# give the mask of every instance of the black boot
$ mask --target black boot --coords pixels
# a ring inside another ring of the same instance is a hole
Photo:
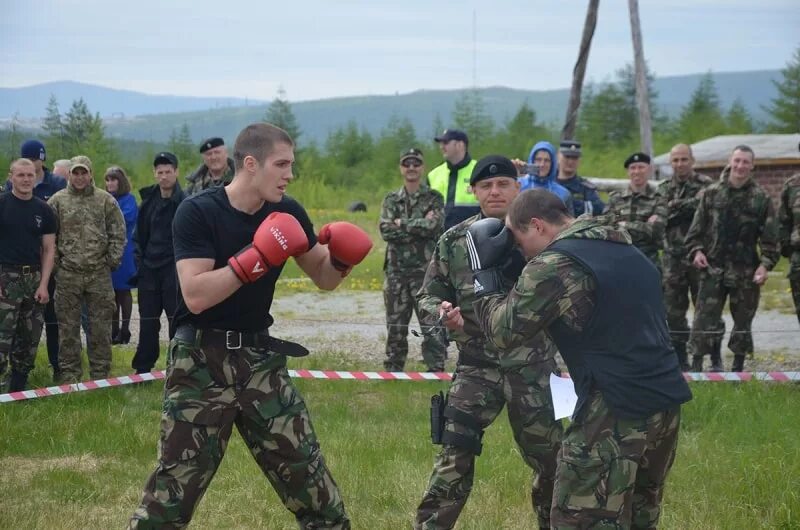
[[[8,392],[16,392],[25,390],[27,383],[28,376],[19,372],[12,370],[9,377],[8,386]]]
[[[722,342],[721,337],[719,340],[715,340],[712,347],[711,358],[711,372],[724,372],[724,369],[721,356],[721,348]]]
[[[703,356],[694,355],[692,360],[691,371],[697,373],[703,372]]]
[[[735,355],[731,369],[732,372],[744,372],[744,363],[745,355]]]
[[[687,345],[686,343],[677,342],[673,342],[672,344],[677,356],[680,368],[682,372],[688,372],[689,370],[688,358],[686,349]]]

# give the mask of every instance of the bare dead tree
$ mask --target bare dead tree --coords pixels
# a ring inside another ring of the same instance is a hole
[[[568,140],[574,138],[575,131],[581,99],[583,84],[591,43],[596,26],[599,0],[590,0],[588,5],[578,58],[573,70],[573,79],[565,122],[561,135],[561,140]]]
[[[651,156],[653,155],[652,148],[652,127],[648,93],[648,89],[639,15],[638,8],[638,0],[628,0],[631,25],[632,39],[634,51],[634,63],[636,94],[637,104],[639,111],[640,137],[641,151]]]

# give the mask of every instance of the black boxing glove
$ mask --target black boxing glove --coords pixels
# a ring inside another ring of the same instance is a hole
[[[475,295],[479,297],[504,292],[503,285],[503,267],[506,263],[514,247],[514,240],[512,235],[501,220],[493,218],[487,218],[476,222],[469,227],[466,236],[469,260],[473,274]]]

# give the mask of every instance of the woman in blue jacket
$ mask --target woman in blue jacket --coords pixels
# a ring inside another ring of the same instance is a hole
[[[115,197],[125,219],[127,240],[120,266],[112,272],[112,282],[115,293],[116,307],[112,323],[112,344],[125,344],[129,343],[131,335],[129,326],[132,310],[131,278],[136,274],[133,251],[133,233],[138,215],[138,208],[135,198],[131,192],[131,184],[123,169],[117,166],[111,166],[105,173],[106,190]]]

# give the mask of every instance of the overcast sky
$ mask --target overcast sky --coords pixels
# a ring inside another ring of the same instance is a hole
[[[568,88],[580,40],[587,1],[421,1],[296,1],[292,2],[179,0],[3,0],[0,24],[0,86],[13,87],[67,79],[150,93],[207,96],[233,96],[271,100],[281,84],[292,101],[348,95],[404,93],[419,89],[461,88],[473,85],[473,41],[476,48],[477,86],[499,85],[530,89]],[[645,56],[657,75],[783,68],[800,42],[800,0],[640,0],[640,10]],[[602,82],[633,57],[626,0],[602,0],[586,78]],[[473,11],[478,22],[473,40]]]

